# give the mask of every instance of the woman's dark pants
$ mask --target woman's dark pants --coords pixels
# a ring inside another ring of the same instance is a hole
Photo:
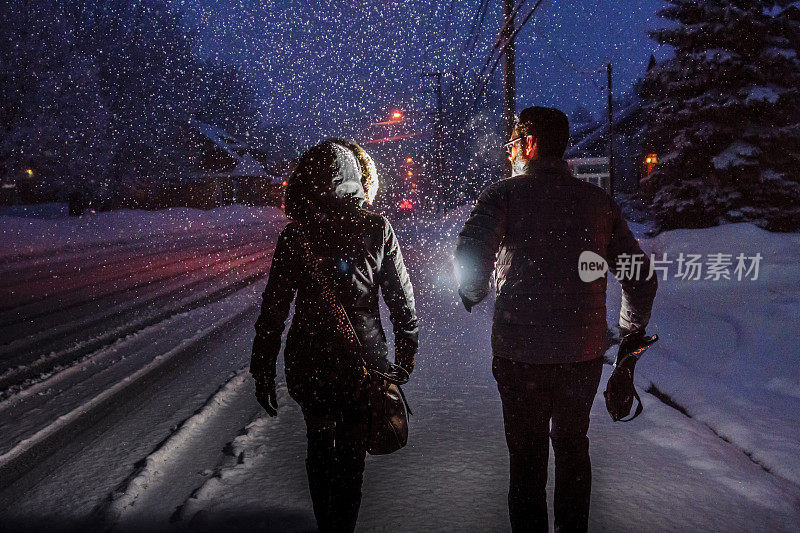
[[[306,465],[314,512],[320,532],[352,532],[355,528],[362,495],[361,491],[368,437],[368,426],[361,416],[354,416],[345,422],[335,422],[313,417],[305,413],[308,443]]]
[[[548,531],[548,516],[546,495],[549,443],[551,438],[555,457],[554,527],[557,532],[582,532],[587,530],[591,487],[591,468],[588,437],[589,415],[602,373],[602,358],[576,363],[530,365],[496,357],[493,361],[493,373],[497,382],[502,402],[506,437],[510,457],[509,512],[513,532]]]

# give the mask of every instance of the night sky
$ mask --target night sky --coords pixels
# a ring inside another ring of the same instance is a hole
[[[467,62],[480,68],[501,24],[501,1],[491,0],[473,56],[464,53],[469,27],[480,0],[450,2],[373,0],[356,1],[304,0],[203,0],[188,6],[187,24],[198,31],[200,53],[238,64],[252,79],[260,93],[265,115],[276,121],[329,134],[349,135],[368,121],[385,119],[392,108],[418,110],[431,100],[422,90],[430,87],[430,80],[421,79],[420,72],[464,70]],[[664,2],[660,0],[629,1],[607,0],[566,2],[545,0],[518,37],[517,71],[518,110],[529,105],[553,105],[569,112],[579,104],[598,114],[605,108],[605,65],[610,59],[614,63],[616,97],[621,96],[644,71],[651,53],[662,59],[670,52],[647,38],[647,31],[663,23],[654,13]],[[530,0],[520,10],[520,19],[535,4]]]

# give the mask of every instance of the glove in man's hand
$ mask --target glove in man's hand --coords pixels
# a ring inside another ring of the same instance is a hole
[[[620,341],[627,336],[633,333],[635,334],[631,339],[643,337],[645,333],[644,328],[635,328],[629,329],[624,327],[620,325],[618,326],[619,332],[619,337]]]
[[[256,397],[258,402],[265,410],[269,416],[273,417],[277,416],[277,407],[278,409],[275,381],[272,379],[256,379]]]
[[[458,293],[466,310],[471,313],[471,310],[475,303],[467,298],[461,291],[460,288],[458,292]]]

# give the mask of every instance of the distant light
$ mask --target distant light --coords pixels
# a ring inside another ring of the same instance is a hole
[[[413,161],[414,160],[410,157],[409,156],[406,160],[407,163],[412,163]]]
[[[403,210],[410,210],[414,207],[413,206],[408,200],[403,200],[403,201],[399,203],[399,208]]]
[[[282,187],[286,187],[287,186],[287,182],[288,181],[284,180],[281,185]]]
[[[645,162],[649,164],[656,164],[658,163],[657,154],[648,154],[646,157]]]
[[[28,177],[32,177],[34,173],[32,169],[29,168],[25,171]]]
[[[398,120],[402,118],[402,113],[399,111],[394,111],[392,114],[392,118],[396,120]]]
[[[407,173],[409,177],[413,176],[413,172],[412,171],[408,171],[408,173]]]

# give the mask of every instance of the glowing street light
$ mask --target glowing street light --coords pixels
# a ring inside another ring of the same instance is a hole
[[[404,115],[403,117],[403,112],[399,110],[395,110],[390,113],[388,120],[385,121],[372,123],[372,125],[390,125],[397,124],[403,121]]]

